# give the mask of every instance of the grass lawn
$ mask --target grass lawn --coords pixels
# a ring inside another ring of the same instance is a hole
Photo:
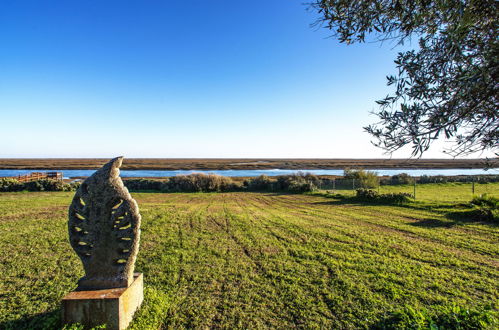
[[[196,193],[188,194],[134,193],[143,217],[141,244],[136,270],[145,274],[145,300],[132,325],[133,329],[186,328],[368,328],[383,320],[392,312],[408,306],[431,310],[440,306],[458,305],[468,307],[490,306],[497,309],[499,293],[499,226],[466,219],[467,208],[451,203],[456,200],[469,200],[471,196],[427,199],[404,206],[363,205],[350,200],[317,195],[299,195],[260,193]],[[79,260],[67,241],[67,208],[74,193],[70,192],[0,193],[0,329],[53,328],[59,323],[60,299],[74,288],[83,271]],[[433,190],[435,196],[444,196],[442,186]]]
[[[499,195],[499,183],[488,183],[480,184],[476,183],[474,186],[475,190],[475,194],[473,196],[472,187],[472,183],[441,183],[437,184],[420,184],[416,185],[416,197],[417,201],[430,202],[443,202],[447,203],[452,202],[468,202],[475,196],[485,194],[498,197]],[[382,194],[391,193],[408,193],[412,195],[414,192],[414,185],[383,185],[378,188],[372,189]],[[353,196],[357,192],[354,190],[335,190],[334,193],[338,193],[347,196]]]

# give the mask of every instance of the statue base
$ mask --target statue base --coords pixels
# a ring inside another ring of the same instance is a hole
[[[74,291],[65,296],[62,301],[62,320],[64,324],[77,323],[83,324],[85,328],[91,328],[99,325],[106,324],[108,329],[115,329],[119,330],[126,329],[132,319],[135,312],[140,306],[143,300],[143,275],[140,273],[134,273],[134,280],[130,286],[126,288],[119,288],[98,290],[86,291]]]

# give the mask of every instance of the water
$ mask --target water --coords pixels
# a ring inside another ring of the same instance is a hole
[[[306,173],[310,173],[318,175],[343,175],[343,170],[337,169],[306,169],[300,170],[278,169],[269,169],[265,170],[120,170],[121,177],[168,177],[195,173],[216,174],[231,177],[255,177],[261,175],[274,176],[291,174],[300,171]],[[490,174],[499,175],[499,168],[486,170],[480,169],[383,169],[371,170],[378,173],[378,175],[394,175],[402,173],[406,173],[412,176],[419,176],[426,175],[430,176],[441,175],[445,176],[466,175],[475,175]],[[96,171],[94,170],[31,170],[0,170],[0,177],[9,177],[28,174],[32,172],[43,172],[52,171],[63,172],[64,178],[83,177],[88,177]]]

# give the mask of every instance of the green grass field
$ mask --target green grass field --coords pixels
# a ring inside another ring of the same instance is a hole
[[[446,203],[455,202],[466,202],[471,200],[475,194],[475,196],[485,194],[492,196],[499,196],[499,183],[494,183],[474,184],[474,195],[473,192],[472,183],[446,183],[444,184],[420,184],[416,185],[416,197],[417,201],[430,202],[442,202]],[[382,185],[378,188],[373,189],[383,194],[386,193],[397,193],[401,192],[405,193],[414,194],[414,185]],[[351,196],[355,195],[355,190],[335,190],[334,193],[339,193],[347,196]]]
[[[472,195],[444,197],[444,185],[433,189],[433,198],[403,206],[363,205],[352,200],[325,196],[260,193],[203,193],[183,194],[135,193],[143,218],[141,244],[136,269],[145,275],[145,300],[132,325],[133,329],[190,328],[368,328],[383,321],[391,313],[407,306],[431,310],[441,306],[490,307],[497,309],[499,293],[499,226],[466,219],[468,208],[454,201],[469,201]],[[69,192],[0,193],[0,329],[55,328],[59,321],[59,304],[62,297],[74,288],[83,271],[79,260],[69,245],[67,235],[67,209],[73,194]],[[489,185],[494,195],[499,184]]]

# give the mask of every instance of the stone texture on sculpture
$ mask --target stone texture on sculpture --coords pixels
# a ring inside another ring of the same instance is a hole
[[[119,157],[112,160],[84,181],[77,191],[69,208],[69,220],[68,225],[70,242],[83,264],[86,275],[79,280],[77,290],[94,290],[129,287],[133,280],[134,265],[139,248],[140,228],[141,218],[137,204],[130,194],[119,176],[119,167],[121,166],[123,157]]]

